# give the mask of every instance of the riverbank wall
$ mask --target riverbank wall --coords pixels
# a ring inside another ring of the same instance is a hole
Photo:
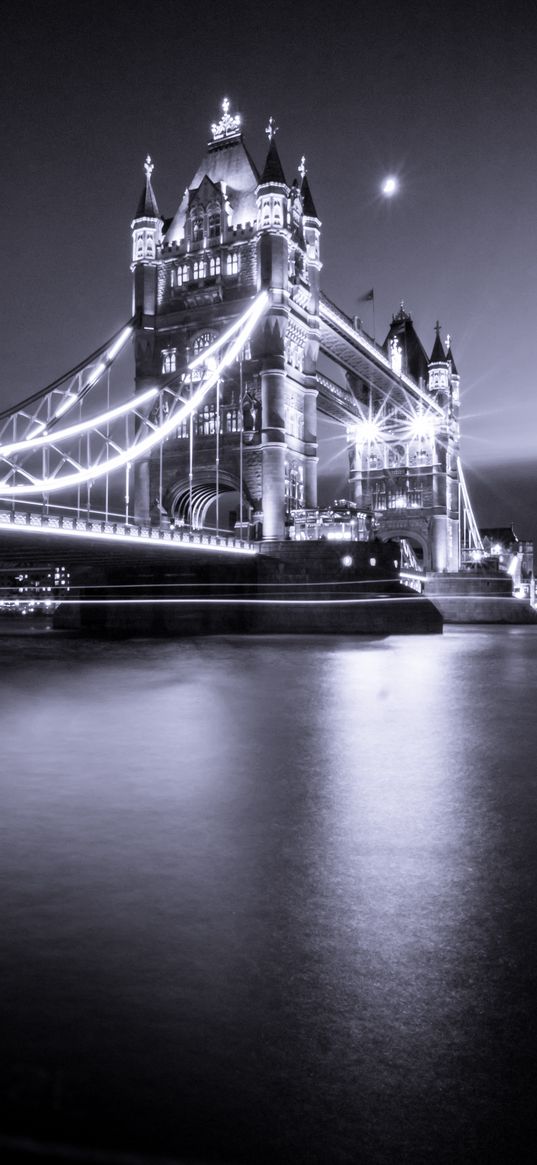
[[[507,575],[482,575],[465,572],[454,574],[430,574],[424,577],[423,593],[436,607],[446,624],[511,624],[520,625],[537,623],[537,612],[528,601],[514,596],[511,577]]]

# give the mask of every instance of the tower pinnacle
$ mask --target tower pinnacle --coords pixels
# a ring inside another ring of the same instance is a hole
[[[230,100],[225,96],[222,102],[222,116],[220,121],[211,125],[211,130],[214,141],[220,141],[240,134],[240,116],[237,114],[232,116],[229,112],[230,106]]]

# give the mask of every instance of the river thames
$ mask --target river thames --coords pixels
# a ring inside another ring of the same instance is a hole
[[[0,633],[2,752],[0,866],[2,881],[1,1030],[2,1150],[24,1158],[52,1143],[59,1159],[116,1161],[350,1163],[534,1161],[536,1152],[537,784],[537,627],[450,628],[441,636],[345,639],[332,637],[103,641],[10,624]]]

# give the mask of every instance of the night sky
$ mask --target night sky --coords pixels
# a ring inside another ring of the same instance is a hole
[[[520,537],[537,537],[537,394],[536,390],[537,220],[536,78],[537,18],[529,3],[342,2],[248,3],[119,2],[97,3],[13,3],[4,18],[1,69],[3,124],[1,404],[12,404],[79,361],[125,322],[131,312],[130,225],[144,179],[143,162],[148,151],[155,161],[154,186],[162,214],[172,215],[197,167],[224,94],[242,115],[246,143],[259,166],[268,147],[264,129],[271,114],[280,128],[277,141],[288,182],[293,180],[302,153],[306,155],[309,180],[322,223],[323,289],[343,308],[373,330],[372,308],[357,299],[374,286],[376,338],[383,340],[402,299],[428,352],[432,349],[436,318],[450,335],[462,383],[462,451],[480,524],[514,523]],[[345,475],[336,428],[330,428],[323,463],[334,455],[329,491],[338,492]],[[380,196],[380,183],[389,173],[398,175],[401,190],[391,201]]]

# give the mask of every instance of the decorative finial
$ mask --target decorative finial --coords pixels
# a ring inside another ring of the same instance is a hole
[[[404,305],[404,299],[402,299],[400,303],[400,310],[403,315],[405,310]]]
[[[446,339],[446,345],[448,352],[451,348],[451,335],[447,332]]]
[[[265,131],[269,138],[269,141],[272,141],[279,128],[275,123],[275,119],[271,116],[269,117],[269,121]]]
[[[302,180],[303,180],[307,171],[305,163],[306,163],[306,159],[304,155],[302,155],[300,163],[298,167],[298,172],[301,176]]]
[[[441,328],[441,325],[438,319],[435,324],[435,331],[437,336],[439,336]]]
[[[147,181],[150,181],[152,173],[154,169],[154,165],[149,154],[148,154],[145,161],[144,166]]]
[[[229,99],[225,97],[222,102],[222,108],[223,114],[219,122],[211,124],[211,129],[213,136],[213,140],[217,141],[226,138],[237,135],[240,131],[240,117],[238,114],[234,116],[229,113],[230,105]]]

